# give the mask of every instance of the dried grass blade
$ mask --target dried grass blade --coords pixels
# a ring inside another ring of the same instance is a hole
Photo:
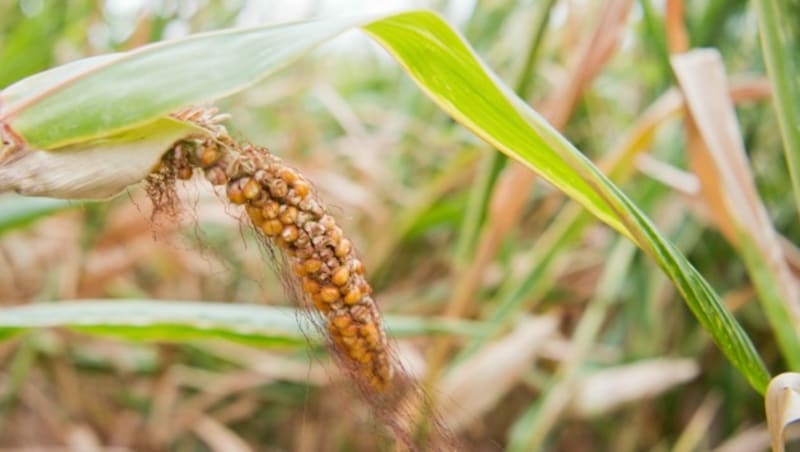
[[[784,452],[785,448],[784,441],[784,431],[789,424],[800,420],[800,373],[783,373],[773,378],[768,386],[765,396],[765,405],[769,435],[773,452]]]
[[[672,57],[672,64],[689,108],[690,117],[687,127],[690,161],[701,182],[701,191],[711,211],[715,223],[740,253],[757,288],[760,300],[776,334],[783,353],[792,369],[800,369],[800,337],[797,332],[800,321],[800,292],[784,257],[779,237],[757,192],[749,166],[732,102],[726,88],[728,83],[723,64],[717,50],[703,49]]]

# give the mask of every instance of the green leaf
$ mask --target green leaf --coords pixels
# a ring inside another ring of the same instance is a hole
[[[72,207],[81,205],[81,203],[68,201],[59,199],[46,198],[24,197],[15,195],[0,196],[0,235],[1,235],[11,230],[25,226],[39,219],[47,216],[54,212]]]
[[[434,13],[418,10],[377,19],[317,21],[204,34],[183,40],[158,44],[128,53],[41,93],[38,97],[20,101],[0,118],[33,145],[52,147],[132,127],[190,104],[208,101],[234,92],[262,78],[355,24],[369,23],[362,28],[388,50],[428,96],[457,121],[502,152],[525,165],[588,209],[592,214],[632,240],[659,264],[681,293],[689,307],[726,356],[758,392],[763,392],[770,376],[751,341],[711,287],[676,248],[659,234],[652,222],[582,154],[497,78],[478,58],[462,38]]]
[[[95,138],[140,125],[189,105],[208,102],[233,93],[251,85],[292,62],[315,47],[355,25],[355,19],[334,20],[296,23],[246,29],[235,29],[192,36],[184,39],[153,44],[125,53],[77,62],[33,80],[14,85],[0,96],[0,105],[9,104],[0,114],[0,121],[5,121],[33,147],[41,149],[53,149],[69,144]]]
[[[796,205],[800,212],[800,62],[797,57],[800,53],[800,29],[798,29],[798,18],[800,18],[800,3],[792,0],[755,0],[753,3],[757,12],[763,53],[770,81],[775,94],[773,98],[783,141],[785,154],[790,172]]]
[[[6,338],[31,329],[61,327],[90,334],[136,340],[175,342],[204,339],[222,339],[265,347],[306,345],[308,339],[319,340],[315,327],[301,310],[292,308],[254,305],[196,302],[133,300],[86,300],[72,302],[33,304],[0,309],[0,338]],[[439,335],[478,335],[480,330],[474,322],[446,319],[399,316],[386,316],[386,329],[395,337]]]

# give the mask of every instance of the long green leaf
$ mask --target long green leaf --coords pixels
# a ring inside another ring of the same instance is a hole
[[[14,229],[27,225],[56,211],[72,207],[81,205],[81,203],[49,198],[38,198],[24,197],[16,195],[5,195],[0,197],[0,235]]]
[[[130,300],[86,300],[73,302],[34,304],[0,309],[0,338],[8,337],[30,329],[60,327],[95,335],[120,337],[132,340],[143,340],[173,342],[202,339],[222,339],[262,346],[298,346],[306,344],[309,338],[317,339],[315,326],[297,309],[280,307],[202,302]],[[479,335],[480,329],[472,322],[449,319],[423,318],[403,316],[386,316],[386,328],[394,337],[424,336],[441,334],[454,335]]]
[[[579,151],[504,85],[477,57],[462,38],[434,13],[417,11],[369,20],[363,29],[387,49],[430,98],[460,123],[510,157],[524,164],[581,204],[601,220],[632,240],[658,263],[680,291],[690,308],[726,356],[759,393],[765,390],[769,374],[750,340],[710,286],[677,249],[660,235],[650,220]],[[2,118],[29,142],[45,146],[54,146],[131,127],[187,105],[210,100],[233,92],[262,78],[359,21],[332,20],[300,23],[200,35],[184,40],[159,44],[136,51],[44,91],[37,97],[22,101]]]
[[[11,104],[0,111],[0,120],[4,120],[34,148],[51,149],[141,125],[185,106],[207,102],[239,91],[294,61],[315,47],[357,24],[353,18],[231,30],[197,35],[184,39],[154,44],[125,53],[76,62],[54,71],[9,87],[0,97],[0,105]]]
[[[783,141],[785,154],[789,169],[797,208],[800,212],[800,59],[800,30],[797,25],[800,20],[800,3],[793,0],[755,0],[754,4],[758,15],[762,48],[770,80],[775,93],[774,100]]]

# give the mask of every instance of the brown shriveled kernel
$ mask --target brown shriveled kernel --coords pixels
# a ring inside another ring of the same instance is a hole
[[[325,229],[329,231],[336,227],[336,225],[335,221],[333,217],[329,215],[324,215],[319,221],[319,222]]]
[[[306,212],[302,211],[298,211],[298,217],[296,222],[298,226],[303,227],[305,230],[305,225],[313,219],[312,215]]]
[[[273,179],[269,181],[269,190],[271,195],[276,198],[282,198],[286,196],[288,192],[288,188],[286,182],[280,179]]]
[[[183,180],[187,180],[191,178],[194,171],[190,168],[183,167],[185,168],[180,168],[178,169],[176,174],[177,178]]]
[[[273,220],[268,220],[262,223],[261,229],[267,236],[274,237],[281,233],[283,229],[283,225],[279,220],[271,219]]]
[[[213,185],[217,186],[225,184],[227,181],[227,177],[224,170],[220,167],[214,166],[215,167],[208,168],[205,172],[205,176],[208,181]]]
[[[360,304],[352,307],[350,310],[351,315],[354,320],[360,323],[368,323],[372,321],[372,313],[366,304]],[[372,302],[372,299],[365,299],[364,302]]]
[[[293,189],[290,189],[287,194],[285,198],[286,202],[291,205],[296,206],[298,206],[302,200],[302,196],[301,198]]]
[[[273,219],[278,218],[280,211],[280,206],[275,200],[271,200],[266,202],[262,209],[263,217]]]
[[[246,179],[246,181],[243,185],[242,192],[243,195],[246,199],[251,200],[258,198],[262,193],[262,189],[260,184],[256,181],[252,179]]]
[[[320,294],[323,300],[328,303],[333,303],[340,299],[340,295],[339,291],[336,287],[330,286],[326,286],[321,289]]]
[[[296,241],[293,243],[294,247],[300,248],[304,248],[310,244],[310,240],[307,234],[299,228],[298,227],[299,235]]]
[[[363,275],[365,270],[363,264],[360,260],[356,259],[350,259],[348,265],[351,272],[361,275]]]
[[[346,267],[341,266],[337,269],[331,277],[331,281],[338,286],[342,286],[346,284],[349,278],[350,274]]]
[[[310,196],[303,199],[298,205],[299,208],[303,210],[311,213],[318,217],[322,217],[324,215],[324,211],[317,201],[316,201]]]
[[[302,247],[300,247],[298,242],[295,243],[298,247],[296,250],[296,256],[301,259],[307,259],[312,258],[313,254],[314,256],[314,251],[312,247],[305,245]]]
[[[325,231],[324,227],[317,222],[309,221],[303,227],[306,232],[312,237],[316,237],[322,235]]]
[[[340,242],[342,240],[343,236],[342,230],[338,227],[334,227],[334,228],[328,231],[327,235],[331,240],[331,241],[335,248]]]

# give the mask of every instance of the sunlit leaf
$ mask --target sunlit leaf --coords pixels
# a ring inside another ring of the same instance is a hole
[[[31,145],[50,148],[135,127],[190,104],[205,102],[232,93],[267,76],[309,50],[357,24],[367,24],[362,28],[389,51],[426,94],[454,119],[510,157],[529,167],[620,233],[630,238],[660,265],[678,289],[695,315],[730,361],[738,368],[756,390],[763,391],[770,377],[752,343],[714,291],[680,252],[659,234],[651,221],[614,185],[586,157],[501,82],[476,56],[463,39],[435,13],[416,11],[381,18],[316,21],[205,34],[136,50],[28,98],[19,97],[14,109],[2,112],[2,118]]]

